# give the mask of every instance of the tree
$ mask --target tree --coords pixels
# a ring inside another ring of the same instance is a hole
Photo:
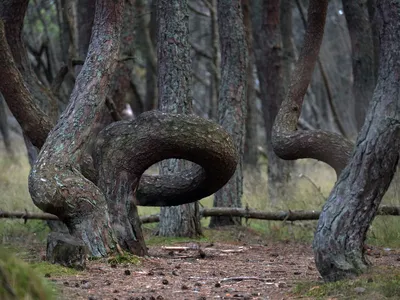
[[[280,0],[269,1],[265,0],[257,0],[253,2],[252,12],[253,26],[253,34],[255,42],[255,54],[258,76],[260,81],[260,85],[262,104],[262,109],[265,126],[268,162],[268,186],[269,196],[272,203],[276,203],[282,198],[284,198],[293,163],[282,160],[274,153],[271,140],[272,128],[281,103],[284,99],[285,89],[283,77],[283,69],[282,46],[280,26]]]
[[[339,177],[325,205],[320,217],[313,245],[317,267],[325,281],[334,281],[354,276],[366,270],[368,263],[364,255],[364,243],[368,229],[375,216],[380,203],[391,182],[395,172],[399,157],[400,135],[400,91],[398,77],[400,70],[400,22],[398,14],[400,10],[400,1],[388,0],[377,0],[377,14],[380,45],[378,81],[365,122],[357,139],[356,146],[348,164]]]
[[[246,39],[248,50],[247,80],[247,88],[246,99],[247,107],[246,122],[245,126],[246,130],[245,139],[244,155],[243,159],[245,164],[253,168],[257,168],[259,151],[258,148],[259,144],[258,133],[258,108],[257,110],[254,71],[254,58],[252,28],[251,22],[250,7],[251,4],[249,0],[243,0],[241,1],[243,13],[243,22],[245,27]]]
[[[235,174],[226,185],[215,194],[214,203],[214,207],[240,207],[243,187],[242,160],[243,156],[246,110],[246,83],[247,78],[246,74],[248,57],[247,52],[241,5],[241,0],[219,0],[217,6],[219,32],[221,52],[221,79],[219,91],[218,110],[218,122],[232,135],[235,142],[235,146],[239,154],[239,162]],[[210,223],[210,227],[238,224],[240,219],[232,217],[212,217]]]
[[[358,137],[355,149],[352,154],[353,145],[340,135],[319,130],[302,131],[297,129],[297,121],[300,114],[303,100],[316,60],[322,39],[328,1],[310,0],[308,12],[308,26],[304,39],[304,44],[294,70],[288,94],[279,111],[273,130],[272,141],[275,152],[283,159],[314,158],[325,162],[335,169],[338,179],[321,214],[313,245],[318,270],[326,281],[333,281],[352,276],[366,269],[367,265],[363,251],[363,246],[368,228],[374,217],[380,202],[390,183],[397,164],[400,139],[399,125],[400,111],[396,108],[400,99],[397,76],[400,66],[399,61],[400,23],[396,12],[400,9],[400,1],[382,0],[376,2],[379,19],[381,48],[378,83],[366,121]]]
[[[190,114],[192,110],[192,106],[190,94],[191,72],[191,68],[190,49],[188,41],[189,27],[189,20],[187,4],[187,0],[174,0],[170,1],[160,0],[157,3],[157,46],[159,106],[161,110],[166,112]],[[162,236],[182,236],[191,237],[201,235],[201,230],[199,210],[199,206],[197,202],[174,207],[162,207],[160,213],[160,224],[158,234]],[[177,173],[185,169],[185,162],[178,160],[171,160],[161,163],[160,170],[160,174],[166,175]]]
[[[354,102],[355,106],[354,110],[358,130],[360,130],[364,122],[369,103],[371,101],[376,82],[375,77],[375,61],[374,46],[372,28],[368,13],[367,0],[360,1],[342,0],[351,40],[352,48],[353,75],[354,79],[353,86],[353,94],[355,98]]]
[[[9,19],[2,15],[0,26],[0,90],[25,133],[36,147],[42,149],[29,177],[29,189],[34,203],[44,211],[57,215],[67,226],[71,235],[68,239],[84,242],[93,256],[104,256],[114,250],[126,250],[139,255],[146,254],[147,250],[143,240],[136,205],[171,206],[193,202],[212,194],[225,184],[234,173],[238,158],[232,139],[219,125],[195,116],[175,115],[157,112],[145,113],[135,120],[115,122],[99,132],[104,124],[100,122],[103,116],[105,99],[110,89],[109,83],[117,62],[124,1],[97,0],[93,28],[87,57],[77,79],[67,107],[55,126],[34,100],[11,54],[10,43],[4,29],[4,22],[22,21],[26,7],[11,1],[5,6],[0,6],[2,12],[11,7],[16,9]],[[199,165],[178,174],[165,176],[150,176],[142,175],[146,169],[155,163],[168,158],[188,159]],[[23,53],[22,44],[16,51]]]

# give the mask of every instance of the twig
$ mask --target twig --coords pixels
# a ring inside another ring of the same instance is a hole
[[[235,281],[236,281],[253,280],[265,282],[269,281],[269,280],[257,277],[245,277],[241,276],[239,277],[230,277],[221,279],[220,282]]]

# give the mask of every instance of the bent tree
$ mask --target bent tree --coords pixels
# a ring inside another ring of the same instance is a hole
[[[109,91],[109,83],[117,62],[124,1],[106,0],[97,0],[91,40],[85,62],[78,76],[68,105],[55,126],[32,99],[32,95],[14,61],[4,30],[3,22],[8,20],[0,20],[0,55],[0,90],[25,133],[41,151],[29,177],[29,189],[34,203],[45,212],[55,214],[66,224],[73,239],[83,241],[93,256],[104,256],[115,249],[126,250],[138,255],[143,255],[147,252],[142,235],[136,205],[165,206],[178,205],[195,201],[212,194],[222,187],[235,172],[238,156],[230,135],[217,124],[199,117],[168,114],[155,111],[143,114],[134,121],[121,121],[110,124],[100,132],[106,97]],[[156,176],[142,175],[145,170],[155,163],[168,158],[179,158],[194,161],[197,165],[190,169],[174,175]]]
[[[308,26],[304,38],[304,43],[292,77],[288,94],[278,114],[273,130],[272,141],[275,153],[285,159],[314,158],[325,162],[335,169],[338,179],[322,211],[313,244],[317,268],[325,281],[334,281],[359,274],[367,268],[367,263],[362,250],[368,228],[372,221],[383,196],[392,180],[399,157],[400,135],[400,87],[398,79],[400,68],[400,22],[398,15],[400,8],[400,0],[378,0],[376,12],[380,30],[380,54],[378,84],[375,90],[365,123],[359,135],[353,152],[353,145],[340,135],[322,131],[303,131],[296,128],[306,90],[310,80],[322,39],[328,0],[311,0],[309,4],[308,17]]]

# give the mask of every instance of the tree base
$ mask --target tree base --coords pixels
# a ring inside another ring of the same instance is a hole
[[[46,260],[54,264],[59,264],[66,267],[82,270],[86,268],[87,249],[84,242],[66,233],[52,232],[48,235],[47,242]]]

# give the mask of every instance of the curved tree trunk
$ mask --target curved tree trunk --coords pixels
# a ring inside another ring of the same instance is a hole
[[[239,156],[239,162],[235,174],[225,186],[215,194],[214,203],[214,207],[241,207],[241,199],[243,192],[243,174],[242,165],[244,145],[246,109],[246,90],[247,78],[246,73],[248,61],[247,48],[240,0],[219,0],[217,4],[218,21],[221,52],[221,78],[219,94],[218,113],[218,118],[219,122],[233,137]],[[240,218],[234,217],[212,217],[210,223],[210,227],[238,224],[240,223]]]
[[[110,248],[115,246],[111,238],[107,205],[103,194],[94,184],[83,176],[80,171],[83,158],[86,148],[86,142],[91,135],[95,134],[98,129],[96,125],[100,118],[106,95],[109,91],[108,82],[115,67],[117,57],[122,17],[123,1],[98,0],[96,5],[95,20],[92,32],[92,39],[84,67],[79,74],[68,106],[54,129],[49,135],[30,174],[29,181],[29,189],[34,203],[44,211],[56,214],[60,219],[66,223],[72,235],[84,241],[94,256],[106,255]]]
[[[255,55],[261,93],[263,114],[265,126],[268,162],[268,188],[270,201],[277,204],[281,199],[285,199],[285,194],[290,176],[290,173],[293,168],[293,162],[284,161],[275,154],[272,145],[272,128],[280,106],[284,98],[285,89],[284,88],[283,70],[282,47],[280,24],[280,0],[255,0],[253,3],[253,32],[255,43]]]
[[[355,103],[354,111],[358,130],[360,130],[364,122],[367,110],[374,91],[376,82],[375,77],[375,60],[373,36],[367,6],[367,0],[360,1],[342,0],[344,11],[346,18],[352,45],[353,85],[354,105]]]
[[[157,31],[158,80],[159,106],[161,110],[166,112],[190,114],[192,110],[191,106],[190,87],[191,70],[190,49],[188,40],[189,36],[189,17],[188,13],[187,0],[169,0],[171,1],[158,0],[156,9]],[[182,236],[193,237],[201,234],[201,230],[199,210],[199,205],[197,202],[175,207],[169,207],[161,208],[160,215],[160,222],[158,234],[162,236]],[[171,160],[166,162],[162,162],[160,168],[160,174],[173,174],[185,169],[185,164],[183,161]]]
[[[318,269],[325,281],[334,281],[353,276],[358,274],[366,269],[368,264],[364,256],[364,243],[368,229],[376,213],[383,196],[387,190],[394,175],[399,158],[400,136],[400,91],[398,79],[400,72],[400,22],[398,13],[400,9],[400,1],[390,0],[377,0],[377,15],[380,27],[380,57],[378,82],[368,114],[366,121],[358,137],[355,150],[347,167],[343,170],[322,211],[313,244],[316,263]]]

